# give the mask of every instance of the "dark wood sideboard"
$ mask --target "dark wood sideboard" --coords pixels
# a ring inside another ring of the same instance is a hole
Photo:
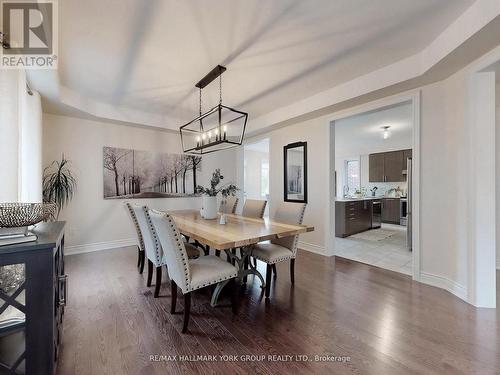
[[[0,373],[48,375],[55,374],[59,351],[62,340],[62,326],[65,306],[67,301],[67,277],[64,270],[64,222],[39,223],[33,231],[39,237],[36,242],[5,246],[0,246]]]

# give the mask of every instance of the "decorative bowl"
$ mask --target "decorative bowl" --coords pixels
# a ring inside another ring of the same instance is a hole
[[[25,227],[34,225],[49,218],[54,215],[57,206],[53,203],[0,203],[0,227],[8,228]]]

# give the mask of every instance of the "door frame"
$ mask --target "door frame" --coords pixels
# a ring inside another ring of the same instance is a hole
[[[412,177],[412,186],[413,190],[412,203],[412,279],[416,281],[420,281],[421,260],[420,253],[421,249],[420,244],[420,180],[421,176],[420,163],[420,133],[421,125],[420,114],[421,90],[417,89],[360,105],[334,114],[328,119],[329,145],[329,164],[328,168],[329,178],[328,201],[331,202],[330,207],[329,214],[327,218],[328,228],[326,242],[328,245],[328,255],[332,256],[336,254],[335,247],[335,140],[335,121],[374,110],[394,105],[410,102],[412,107],[413,134],[412,153],[412,162],[413,166]]]
[[[240,204],[241,208],[247,197],[244,177],[245,173],[245,148],[252,144],[259,143],[263,141],[267,141],[268,145],[268,153],[269,171],[268,169],[269,178],[270,180],[271,162],[270,152],[271,144],[271,139],[269,135],[265,134],[266,135],[251,138],[245,141],[239,149],[237,156],[238,165],[242,167],[237,169],[237,184],[240,188],[240,191],[238,195],[240,199]],[[266,211],[265,216],[269,215],[270,211],[270,202],[268,201],[265,211]]]

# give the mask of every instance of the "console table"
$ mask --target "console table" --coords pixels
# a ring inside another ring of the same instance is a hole
[[[38,236],[37,241],[0,247],[0,373],[19,374],[44,374],[51,375],[55,373],[59,349],[62,341],[62,326],[64,310],[67,300],[67,277],[64,272],[64,222],[39,223],[32,232]]]

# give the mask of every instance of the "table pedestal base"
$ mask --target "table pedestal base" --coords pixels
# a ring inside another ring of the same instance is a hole
[[[261,283],[261,287],[263,290],[266,286],[265,281],[261,273],[257,270],[256,265],[249,261],[253,250],[253,245],[242,247],[240,249],[241,253],[241,257],[239,257],[235,254],[233,254],[229,248],[224,250],[229,259],[237,264],[238,268],[238,274],[236,278],[236,283],[237,287],[248,275],[254,275],[260,279]],[[221,291],[224,287],[230,280],[227,280],[218,284],[217,285],[212,296],[211,305],[212,307],[217,305],[217,301]],[[245,265],[248,265],[249,268],[246,268]]]

